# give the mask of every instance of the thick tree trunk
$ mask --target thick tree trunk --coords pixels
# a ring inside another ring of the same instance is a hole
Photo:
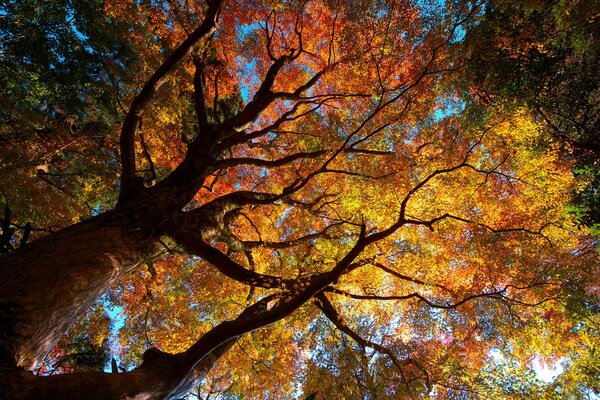
[[[39,357],[51,349],[74,322],[93,304],[96,299],[119,279],[155,251],[155,242],[179,211],[167,186],[161,193],[147,193],[118,207],[114,210],[79,223],[26,245],[14,252],[0,257],[0,398],[14,399],[168,399],[180,397],[200,382],[212,366],[233,344],[235,339],[225,338],[217,348],[206,349],[192,364],[183,354],[173,355],[151,348],[145,353],[143,364],[135,370],[120,374],[89,372],[44,377],[33,375],[24,369],[31,367]],[[214,215],[222,215],[214,209],[211,215],[206,215],[207,224],[195,228],[202,232],[215,231]]]
[[[15,252],[0,257],[0,348],[3,363],[29,368],[36,358],[50,350],[66,332],[70,325],[87,310],[100,295],[152,251],[152,238],[141,229],[134,226],[128,213],[116,210],[79,223],[26,245]]]
[[[182,207],[191,199],[203,182],[203,175],[197,171],[203,168],[203,160],[186,159],[171,176],[160,184],[150,189],[140,188],[136,194],[119,203],[114,210],[89,219],[27,244],[16,251],[0,257],[0,398],[39,398],[166,399],[190,389],[230,345],[226,345],[202,355],[202,360],[193,371],[188,363],[184,369],[180,364],[180,356],[163,353],[155,349],[152,355],[160,354],[159,361],[147,359],[141,367],[125,374],[83,373],[52,377],[36,377],[27,371],[58,342],[72,324],[92,306],[95,300],[143,260],[155,254],[157,239],[166,232],[172,230]],[[194,229],[209,236],[216,233],[224,212],[212,209],[194,220]]]

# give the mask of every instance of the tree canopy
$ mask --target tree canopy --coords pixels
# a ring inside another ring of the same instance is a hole
[[[6,398],[133,399],[365,399],[594,398],[600,395],[598,215],[598,40],[600,8],[595,1],[334,0],[308,1],[230,0],[80,0],[76,1],[6,0],[0,4],[0,196],[4,210],[0,230],[0,394]]]

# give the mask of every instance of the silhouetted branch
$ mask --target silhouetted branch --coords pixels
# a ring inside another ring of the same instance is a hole
[[[369,347],[380,353],[388,356],[399,371],[402,377],[408,391],[412,395],[410,388],[408,385],[409,383],[404,373],[403,366],[407,364],[413,364],[423,373],[428,391],[431,391],[431,387],[429,375],[425,369],[415,360],[409,359],[401,361],[397,358],[393,352],[380,344],[374,342],[363,338],[346,324],[343,319],[327,298],[324,293],[320,293],[315,298],[315,303],[327,318],[341,331],[348,335],[359,344],[362,348]]]
[[[304,152],[294,153],[279,159],[271,160],[266,160],[254,158],[233,158],[222,160],[216,163],[216,167],[221,168],[227,168],[242,165],[249,165],[267,168],[273,168],[286,165],[297,160],[318,158],[328,152],[323,150],[324,151]]]
[[[135,182],[135,151],[134,147],[135,137],[135,131],[146,106],[170,74],[182,60],[190,54],[194,46],[200,41],[207,38],[213,33],[221,4],[221,0],[209,1],[208,6],[204,20],[199,27],[190,34],[168,57],[146,82],[138,94],[134,99],[125,118],[120,135],[120,145],[122,168],[119,198],[119,202],[124,201],[138,189]]]
[[[469,295],[456,302],[443,304],[433,302],[422,295],[416,292],[405,295],[392,295],[388,296],[370,295],[362,295],[350,293],[333,287],[329,287],[324,291],[359,300],[395,301],[400,300],[417,299],[432,308],[441,309],[453,309],[472,300],[480,298],[490,298],[498,300],[503,300],[519,304],[525,306],[535,306],[558,298],[557,296],[544,299],[538,302],[532,303],[528,303],[509,296],[509,289],[522,290],[528,290],[538,286],[546,285],[557,286],[557,284],[545,282],[533,284],[528,286],[520,287],[513,285],[506,285],[501,289]]]

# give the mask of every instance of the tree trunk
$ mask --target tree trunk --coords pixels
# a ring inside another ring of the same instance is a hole
[[[99,296],[152,251],[152,237],[133,224],[130,212],[115,210],[79,223],[26,245],[14,252],[0,257],[0,324],[2,328],[0,335],[0,350],[3,364],[32,368],[37,358],[50,350],[66,332],[71,324],[85,312]]]

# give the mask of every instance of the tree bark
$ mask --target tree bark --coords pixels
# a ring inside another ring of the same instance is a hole
[[[3,363],[29,368],[33,366],[36,359],[50,350],[66,332],[70,325],[88,309],[99,296],[152,252],[153,238],[136,225],[126,210],[115,210],[79,223],[26,245],[14,252],[0,257],[0,321],[2,328],[0,335],[0,353]]]
[[[23,246],[16,251],[0,257],[0,398],[15,399],[168,399],[181,397],[201,381],[212,366],[234,343],[235,338],[224,337],[216,348],[207,349],[191,364],[183,354],[169,354],[153,348],[146,351],[142,365],[134,370],[121,374],[86,372],[53,376],[34,376],[28,370],[61,339],[68,329],[96,300],[122,277],[158,250],[157,241],[163,234],[177,228],[182,207],[189,201],[190,195],[203,180],[194,172],[196,179],[190,184],[185,173],[181,176],[171,177],[169,185],[165,184],[139,192],[137,196],[117,206],[114,210],[91,218]],[[210,237],[218,232],[225,212],[218,207],[210,207],[204,212],[196,213],[192,229],[202,236]],[[189,163],[181,163],[179,170],[186,172]]]

